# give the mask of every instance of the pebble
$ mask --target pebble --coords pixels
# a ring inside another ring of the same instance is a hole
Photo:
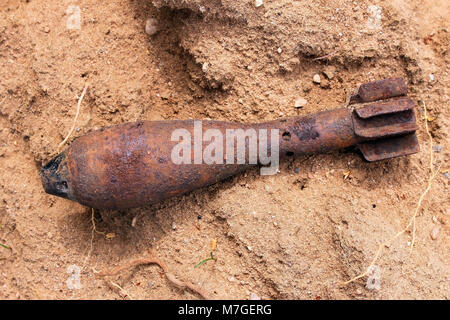
[[[208,62],[204,62],[202,65],[202,71],[205,72],[207,71],[209,64]]]
[[[301,108],[307,105],[307,100],[302,97],[299,97],[295,102],[295,108]]]
[[[433,146],[433,151],[437,153],[440,153],[442,150],[442,146],[438,145],[434,145],[436,146]]]
[[[255,6],[258,7],[262,6],[263,4],[263,0],[255,0]]]
[[[50,28],[49,27],[45,27],[44,30],[45,33],[49,33],[50,32]]]
[[[272,193],[273,193],[271,189],[268,185],[265,185],[264,187],[265,191],[271,194]]]
[[[145,28],[145,32],[149,35],[151,36],[155,34],[159,31],[157,19],[153,18],[150,18],[146,20]]]
[[[321,80],[320,87],[324,89],[328,89],[330,88],[330,84],[329,80],[325,79],[322,82]]]
[[[336,68],[333,66],[327,66],[323,72],[326,77],[331,80],[334,76],[336,71]]]
[[[261,300],[261,299],[257,294],[253,293],[251,293],[250,298],[250,300]]]
[[[277,50],[277,51],[280,55],[282,53],[282,49],[279,47]]]
[[[320,84],[321,83],[321,79],[319,74],[315,74],[313,77],[313,82],[317,84]]]
[[[431,234],[431,236],[430,234],[432,240],[436,240],[438,236],[439,232],[439,228],[440,227],[436,226],[432,229]]]
[[[435,78],[434,74],[430,74],[429,77],[429,79],[431,82],[434,81]]]
[[[177,227],[175,223],[172,223],[172,229],[175,230],[176,230]]]

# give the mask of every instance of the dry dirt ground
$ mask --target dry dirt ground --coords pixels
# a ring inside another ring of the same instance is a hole
[[[197,284],[216,298],[315,299],[448,299],[450,295],[449,172],[449,84],[450,2],[445,0],[342,1],[308,1],[266,0],[258,8],[254,1],[208,0],[114,0],[110,1],[80,0],[49,1],[39,0],[1,0],[0,11],[0,223],[0,299],[152,299],[195,299],[199,296],[170,284],[156,265],[140,266],[106,279],[97,277],[95,273],[145,255],[151,247],[177,278]],[[409,94],[416,101],[421,152],[413,156],[368,164],[352,151],[310,156],[284,162],[278,175],[262,177],[256,169],[214,186],[146,208],[117,212],[95,211],[96,232],[92,233],[91,209],[44,193],[39,176],[40,166],[49,159],[72,126],[78,98],[85,84],[89,85],[74,132],[69,141],[96,128],[141,119],[214,119],[236,121],[263,121],[339,107],[357,84],[398,75],[407,79]],[[409,230],[384,249],[378,262],[380,284],[366,287],[367,276],[345,286],[339,285],[367,269],[379,245],[406,226],[429,177],[429,142],[423,122],[423,102],[428,107],[436,166],[442,166],[419,210],[415,246],[410,254],[412,234]],[[194,268],[199,261],[209,256],[211,239],[216,239],[215,260]],[[157,32],[150,36],[145,32],[146,20],[152,18]],[[309,102],[300,110],[293,106],[300,96]],[[80,29],[74,28],[78,7],[81,20]],[[314,73],[321,75],[321,84],[312,83]]]

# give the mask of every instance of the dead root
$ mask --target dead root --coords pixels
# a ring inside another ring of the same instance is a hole
[[[85,95],[88,88],[88,84],[86,83],[82,92],[78,100],[77,105],[76,112],[74,117],[72,126],[68,133],[62,142],[58,145],[56,149],[50,156],[50,158],[52,158],[61,151],[61,149],[66,143],[69,139],[73,132],[75,128],[77,120],[79,116],[81,108],[81,105]]]
[[[125,264],[116,267],[110,270],[105,270],[97,273],[97,276],[102,277],[110,276],[114,276],[125,270],[132,269],[138,266],[143,265],[157,264],[163,271],[168,281],[170,282],[182,290],[187,289],[201,297],[206,300],[211,300],[212,298],[208,292],[196,285],[189,282],[185,282],[178,279],[169,271],[167,265],[162,261],[156,257],[151,249],[148,257],[132,260]]]
[[[109,286],[113,289],[117,289],[119,290],[119,294],[123,297],[127,297],[131,300],[134,300],[134,298],[125,290],[119,285],[116,283],[111,281],[107,283],[109,284]]]

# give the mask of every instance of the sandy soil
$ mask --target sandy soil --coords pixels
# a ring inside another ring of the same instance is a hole
[[[198,284],[216,298],[317,299],[448,299],[450,295],[449,179],[448,168],[450,2],[444,0],[342,1],[266,1],[258,8],[253,1],[213,0],[99,1],[2,0],[0,12],[0,244],[10,248],[0,247],[0,298],[23,299],[195,299],[197,294],[181,290],[168,282],[157,266],[141,266],[107,279],[98,278],[94,273],[145,255],[151,247],[178,278]],[[406,226],[429,176],[429,142],[422,120],[418,134],[422,152],[413,156],[369,164],[350,151],[305,157],[284,162],[276,176],[262,177],[256,169],[222,183],[150,207],[119,212],[95,211],[96,232],[92,233],[91,209],[44,193],[39,176],[40,165],[47,161],[73,125],[77,99],[86,83],[90,84],[71,140],[96,128],[141,119],[214,119],[238,121],[263,121],[339,107],[358,84],[392,76],[404,76],[421,120],[424,101],[429,111],[436,165],[443,165],[419,211],[415,246],[410,255],[412,232],[407,232],[385,249],[376,264],[381,272],[379,289],[366,288],[367,276],[344,287],[338,284],[366,270],[379,245]],[[67,29],[75,11],[67,11],[71,4],[80,7],[81,29]],[[215,260],[194,268],[199,261],[209,256],[211,239],[216,239]],[[155,18],[157,32],[149,37],[144,28],[148,18]],[[293,104],[301,96],[309,102],[303,109],[296,109]],[[313,74],[321,74],[321,85],[313,84]],[[76,278],[77,267],[81,269],[79,287]],[[137,215],[135,227],[130,224]]]

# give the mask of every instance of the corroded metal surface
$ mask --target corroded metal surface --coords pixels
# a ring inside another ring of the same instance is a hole
[[[355,109],[353,118],[355,134],[360,137],[370,139],[386,137],[405,134],[413,132],[417,130],[416,120],[414,110],[410,108],[414,101],[408,98],[404,98],[400,100],[394,100],[388,103],[372,104]]]
[[[408,134],[408,135],[372,141],[364,142],[358,145],[358,146],[364,157],[368,161],[375,161],[413,154],[419,152],[419,147],[416,135],[414,134]]]
[[[401,96],[405,96],[407,92],[406,84],[402,78],[392,78],[390,79],[385,79],[367,83],[360,86],[357,94],[352,96],[350,100],[350,104],[370,102],[380,100]]]
[[[41,175],[43,186],[48,193],[77,201],[90,207],[116,209],[136,207],[153,203],[212,184],[243,171],[250,166],[248,153],[244,164],[207,163],[175,164],[170,156],[177,142],[172,141],[171,136],[174,130],[182,128],[195,137],[194,120],[183,121],[144,121],[103,128],[76,139],[68,149],[56,157],[42,168]],[[363,85],[359,88],[358,95],[353,97],[351,108],[345,108],[322,112],[307,116],[253,124],[244,124],[216,121],[202,121],[202,132],[214,128],[225,138],[228,129],[264,129],[269,130],[278,129],[279,152],[280,158],[344,148],[352,146],[358,147],[367,161],[374,161],[411,154],[418,151],[418,143],[414,132],[417,128],[413,101],[406,97],[406,87],[402,79],[389,79]],[[266,153],[270,154],[272,148],[269,140]],[[249,150],[249,137],[245,142],[245,149]],[[203,150],[209,143],[200,141]],[[258,137],[256,139],[258,148],[262,148]],[[193,147],[190,158],[195,156]],[[187,142],[195,145],[195,140]]]

